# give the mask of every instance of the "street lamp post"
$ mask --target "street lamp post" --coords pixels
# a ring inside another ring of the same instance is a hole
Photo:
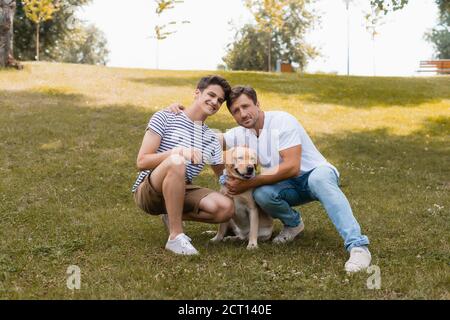
[[[347,76],[351,75],[350,74],[350,19],[349,8],[350,2],[353,0],[342,0],[344,1],[346,5],[347,15]]]

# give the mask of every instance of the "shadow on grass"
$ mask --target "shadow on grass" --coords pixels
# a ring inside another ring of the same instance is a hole
[[[423,136],[429,135],[435,137],[443,137],[448,138],[450,135],[450,117],[440,116],[438,117],[429,117],[423,124],[422,128],[415,133]]]
[[[76,104],[88,100],[84,95],[80,94],[71,93],[67,90],[63,88],[45,87],[40,87],[30,91],[8,91],[0,90],[0,107],[5,108],[10,106],[27,107],[38,107],[42,104],[49,106],[53,106],[69,104]]]
[[[338,136],[320,135],[314,138],[322,153],[331,161],[344,166],[349,162],[358,163],[365,167],[365,171],[369,174],[373,171],[378,174],[377,169],[381,168],[390,170],[398,169],[400,173],[409,170],[413,170],[416,178],[430,176],[434,173],[442,173],[449,170],[444,164],[450,161],[449,147],[450,117],[428,118],[420,129],[407,136],[391,135],[388,129],[381,129],[359,132],[342,132]],[[439,180],[449,179],[448,176],[438,174],[433,177]]]
[[[260,93],[267,93],[283,95],[294,95],[301,102],[324,104],[335,104],[355,108],[387,107],[394,106],[410,107],[426,103],[438,103],[445,99],[450,99],[450,77],[421,78],[367,77],[352,77],[321,75],[275,74],[248,72],[232,72],[228,73],[216,72],[228,80],[231,85],[251,85]],[[195,87],[201,75],[195,77],[191,76],[182,77],[176,76],[138,78],[128,79],[134,82],[142,83],[149,86],[162,86]]]

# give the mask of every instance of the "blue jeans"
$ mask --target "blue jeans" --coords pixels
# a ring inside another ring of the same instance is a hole
[[[367,246],[369,243],[367,236],[361,234],[361,229],[352,212],[349,202],[339,187],[339,178],[333,169],[328,166],[320,166],[298,177],[285,180],[275,184],[262,186],[254,190],[253,195],[256,202],[263,210],[274,218],[280,219],[285,226],[292,227],[298,226],[301,222],[301,218],[300,213],[291,207],[296,206],[317,200],[323,205],[329,217],[344,241],[345,248],[349,251],[354,247]]]

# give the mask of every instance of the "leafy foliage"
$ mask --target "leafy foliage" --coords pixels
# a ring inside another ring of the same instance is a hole
[[[36,38],[35,42],[36,52],[36,60],[39,60],[40,47],[39,34],[40,28],[40,24],[53,18],[54,13],[58,11],[58,2],[51,0],[23,0],[24,8],[26,17],[36,24]]]
[[[69,39],[80,36],[80,32],[87,32],[80,30],[82,25],[85,30],[90,28],[85,26],[76,16],[77,10],[83,6],[90,3],[92,0],[65,0],[59,2],[58,11],[54,13],[53,19],[43,22],[40,27],[39,31],[41,51],[41,60],[65,62],[75,62],[66,58],[76,53],[72,50],[78,50],[82,47],[77,44],[70,46],[68,44]],[[27,18],[23,2],[18,0],[16,14],[14,21],[14,52],[16,57],[21,60],[33,60],[35,56],[35,39],[34,35],[35,31],[35,27],[32,21]],[[93,42],[90,45],[90,56],[104,55],[99,59],[94,62],[102,65],[107,58],[107,50],[102,50],[106,45],[105,39],[97,32],[98,36],[93,38]],[[88,56],[87,52],[82,53],[78,52],[79,55]]]
[[[171,21],[165,24],[157,24],[154,29],[155,33],[155,37],[158,41],[166,39],[170,35],[177,32],[174,30],[167,30],[167,27],[175,25],[179,23],[184,24],[191,23],[186,20],[179,22],[175,21]],[[157,6],[155,11],[157,15],[159,20],[162,14],[166,11],[174,8],[176,4],[183,3],[183,0],[155,0]]]
[[[283,25],[283,20],[284,10],[289,1],[283,0],[279,1],[275,0],[245,0],[245,3],[252,13],[256,21],[259,30],[270,33],[281,29]]]
[[[372,6],[376,7],[380,10],[384,12],[385,14],[389,12],[390,11],[394,11],[402,9],[404,6],[408,4],[409,0],[371,0],[371,2]]]
[[[39,24],[45,21],[52,20],[53,16],[58,10],[58,2],[51,0],[23,0],[24,10],[27,18],[36,24]]]
[[[366,31],[371,35],[373,41],[378,34],[378,31],[379,27],[385,23],[383,19],[384,17],[381,10],[377,7],[374,8],[372,7],[371,11],[364,14]]]
[[[433,43],[436,51],[436,58],[441,59],[450,59],[450,0],[435,0],[438,6],[440,11],[439,18],[439,22],[437,26],[430,31],[425,34],[425,38],[430,42]]]
[[[107,48],[107,41],[102,31],[93,25],[86,26],[82,24],[78,24],[73,30],[73,32],[61,42],[59,46],[51,49],[50,54],[61,57],[58,59],[63,62],[82,64],[87,64],[106,65],[109,52]]]
[[[306,31],[314,24],[316,17],[306,8],[313,0],[284,0],[280,1],[266,0],[246,0],[246,4],[255,18],[256,25],[245,25],[242,29],[237,31],[236,40],[233,44],[229,45],[229,49],[224,60],[229,68],[235,70],[273,70],[276,60],[280,60],[298,64],[301,70],[305,67],[309,58],[315,57],[318,53],[315,49],[304,41]]]
[[[234,70],[268,70],[268,64],[266,42],[268,35],[262,31],[258,31],[255,26],[248,24],[238,31],[236,36],[239,38],[228,51],[227,55],[223,59],[228,68]],[[272,54],[276,55],[277,48],[272,46]]]

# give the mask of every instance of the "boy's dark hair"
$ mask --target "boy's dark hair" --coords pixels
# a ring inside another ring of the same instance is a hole
[[[200,79],[199,83],[197,85],[197,90],[198,88],[201,92],[209,86],[212,85],[219,85],[223,89],[225,98],[225,102],[227,100],[231,90],[231,87],[227,80],[220,76],[216,75],[210,75]]]
[[[251,87],[249,86],[236,86],[232,88],[227,100],[227,108],[230,109],[231,105],[242,95],[244,94],[253,101],[254,105],[258,102],[257,95],[256,91]]]

